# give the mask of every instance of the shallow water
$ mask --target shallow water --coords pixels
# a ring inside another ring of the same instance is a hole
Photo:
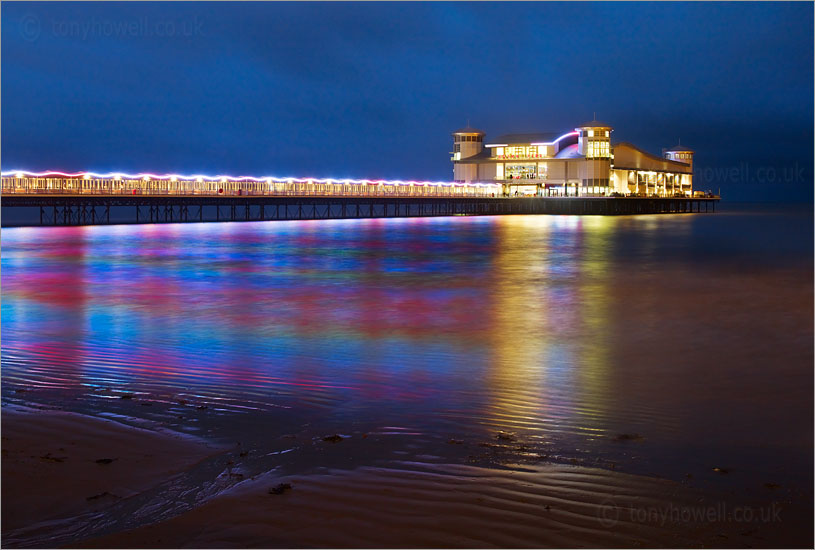
[[[718,486],[758,489],[768,482],[811,489],[813,430],[812,206],[724,206],[715,214],[622,217],[538,216],[472,217],[4,229],[2,237],[2,400],[46,404],[81,412],[151,420],[172,428],[235,444],[248,451],[239,465],[251,474],[279,466],[305,471],[318,466],[340,467],[408,460],[486,464],[551,461],[584,464]],[[337,433],[348,439],[324,446],[321,437]],[[728,477],[711,472],[716,467],[728,469]]]

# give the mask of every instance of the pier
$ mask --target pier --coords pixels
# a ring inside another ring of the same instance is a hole
[[[654,198],[542,197],[522,198],[454,197],[331,197],[303,196],[299,197],[187,196],[152,196],[146,195],[126,196],[4,195],[2,199],[2,226],[63,226],[109,224],[289,220],[470,215],[508,215],[541,214],[580,215],[622,215],[714,212],[717,198]],[[20,221],[9,215],[14,210],[27,215]]]
[[[133,176],[49,173],[45,175],[16,174],[2,177],[2,225],[6,227],[18,226],[74,226],[78,225],[327,219],[471,215],[508,215],[541,214],[580,215],[623,215],[714,212],[718,197],[663,196],[641,197],[572,196],[564,197],[508,197],[501,194],[501,185],[456,183],[359,180],[334,180],[212,177],[194,176],[188,177],[143,175]]]

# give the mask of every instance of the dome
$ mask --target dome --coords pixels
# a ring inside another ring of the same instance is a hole
[[[474,134],[485,135],[485,132],[482,131],[468,126],[467,127],[461,128],[453,132],[453,135],[458,134]]]
[[[607,128],[611,129],[614,127],[604,122],[593,120],[594,121],[587,122],[578,126],[577,128]]]
[[[695,151],[688,147],[680,145],[677,145],[666,150],[666,152],[684,152],[695,153]]]

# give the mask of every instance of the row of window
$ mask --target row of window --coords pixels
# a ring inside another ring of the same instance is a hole
[[[542,146],[519,146],[497,147],[494,150],[496,158],[545,158],[549,156],[549,153],[546,146],[540,145]]]
[[[675,183],[678,185],[681,180],[681,174],[664,173],[660,172],[655,173],[630,171],[628,174],[628,183],[631,184],[639,183],[660,184],[664,183],[669,184]]]
[[[454,142],[483,142],[483,136],[479,135],[454,135]]]
[[[610,149],[608,141],[588,141],[586,145],[587,145],[586,156],[588,158],[606,158],[610,157]]]

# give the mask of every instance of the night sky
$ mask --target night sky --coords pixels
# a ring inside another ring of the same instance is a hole
[[[811,199],[813,186],[813,3],[579,3],[455,4],[187,3],[2,3],[2,169],[178,172],[289,176],[451,179],[451,132],[468,122],[493,137],[510,132],[567,131],[595,116],[615,126],[612,141],[628,141],[655,154],[680,140],[697,151],[695,188],[721,188],[727,199]]]

